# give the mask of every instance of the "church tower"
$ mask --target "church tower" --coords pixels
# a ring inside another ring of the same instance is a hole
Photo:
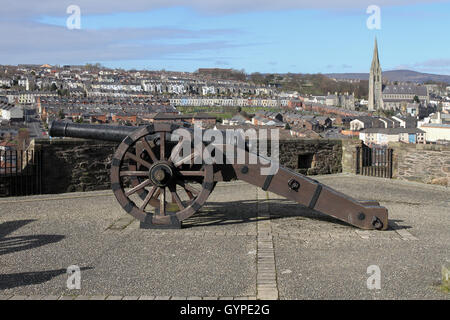
[[[382,72],[379,60],[378,51],[377,40],[375,37],[375,43],[372,63],[370,71],[369,84],[369,97],[368,110],[373,111],[383,109],[382,92]]]

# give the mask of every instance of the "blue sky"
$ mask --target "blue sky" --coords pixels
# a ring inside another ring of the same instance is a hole
[[[0,28],[6,25],[9,32],[0,31],[0,37],[6,40],[0,43],[0,64],[35,63],[64,64],[83,64],[87,62],[99,62],[110,67],[115,67],[160,70],[194,71],[200,67],[214,67],[243,69],[247,72],[291,72],[295,73],[368,72],[372,56],[374,37],[378,38],[382,70],[405,69],[450,75],[450,1],[430,1],[380,0],[381,16],[381,30],[369,30],[365,24],[369,16],[366,12],[367,6],[377,1],[347,0],[340,2],[328,0],[311,2],[300,0],[259,1],[233,0],[155,1],[129,0],[123,4],[105,1],[58,1],[40,0],[41,5],[33,1],[28,1],[32,8],[8,3],[2,4],[6,9],[0,22]],[[81,10],[81,30],[69,30],[65,27],[68,15],[65,10],[69,4],[78,4]]]

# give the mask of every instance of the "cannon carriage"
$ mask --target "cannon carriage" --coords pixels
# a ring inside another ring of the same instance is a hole
[[[308,207],[363,229],[372,229],[385,230],[388,226],[388,211],[376,201],[359,201],[337,191],[310,178],[280,166],[277,171],[266,175],[261,174],[261,168],[271,166],[273,161],[254,152],[247,143],[240,145],[225,140],[219,149],[223,154],[217,155],[225,161],[215,162],[207,161],[202,157],[204,149],[208,147],[208,142],[196,144],[176,133],[181,126],[173,123],[159,123],[138,127],[78,124],[54,121],[49,128],[49,135],[53,137],[64,137],[81,138],[116,142],[119,144],[112,159],[110,176],[112,189],[116,198],[124,210],[140,221],[143,227],[180,227],[182,221],[196,213],[206,202],[218,181],[241,180],[282,196]],[[235,161],[240,151],[244,156],[244,162]],[[252,157],[256,157],[258,162],[248,161]],[[193,130],[188,128],[187,132],[193,136]],[[190,141],[186,146],[186,140]]]

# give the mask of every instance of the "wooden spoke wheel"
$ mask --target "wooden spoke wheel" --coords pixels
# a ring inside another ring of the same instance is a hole
[[[116,198],[125,211],[141,221],[161,225],[175,224],[191,216],[201,208],[216,185],[213,179],[213,165],[202,163],[196,164],[194,160],[200,155],[201,150],[197,150],[192,146],[188,155],[183,155],[180,159],[174,155],[180,155],[182,141],[177,142],[170,141],[171,133],[179,126],[173,124],[159,123],[147,126],[134,132],[124,139],[117,149],[112,160],[111,173],[111,186]]]

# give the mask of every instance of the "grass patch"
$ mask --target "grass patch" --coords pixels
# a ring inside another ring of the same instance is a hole
[[[439,286],[440,291],[444,292],[445,293],[450,293],[450,289],[449,287],[445,285],[440,285],[442,286]]]

